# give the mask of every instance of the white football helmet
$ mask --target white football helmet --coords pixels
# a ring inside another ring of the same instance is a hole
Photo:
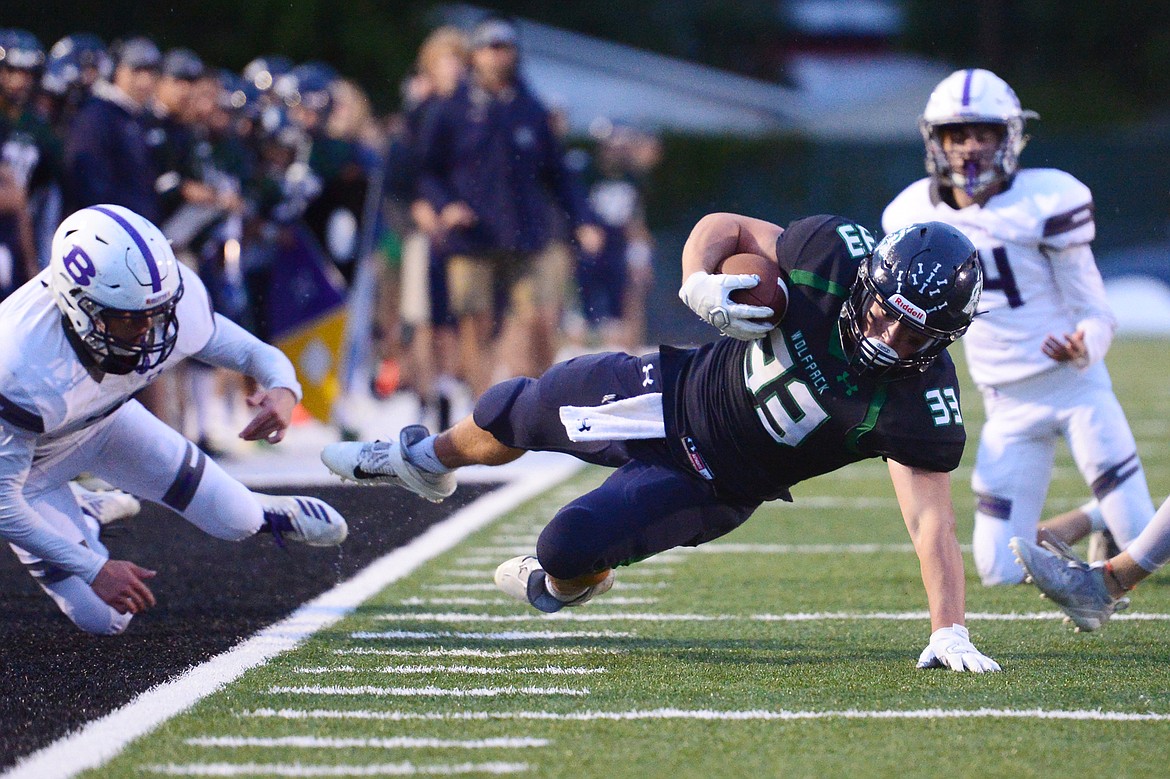
[[[995,184],[1008,180],[1017,170],[1019,156],[1028,140],[1023,131],[1025,119],[1039,117],[1035,112],[1022,109],[1017,96],[1007,83],[990,71],[982,69],[966,69],[954,72],[936,86],[919,121],[919,128],[926,146],[926,166],[928,173],[942,185],[964,189],[972,197]],[[995,124],[1004,127],[1002,139],[989,160],[969,159],[960,171],[954,168],[944,152],[939,131],[941,127],[958,124]]]
[[[73,213],[60,224],[52,240],[49,283],[55,301],[69,326],[104,371],[117,374],[144,373],[160,364],[171,354],[177,340],[178,326],[176,307],[184,291],[177,260],[167,240],[153,223],[129,209],[115,205],[96,205]]]

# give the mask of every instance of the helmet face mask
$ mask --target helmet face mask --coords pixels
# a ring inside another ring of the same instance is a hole
[[[982,274],[974,246],[956,229],[939,221],[910,226],[886,236],[862,262],[850,294],[841,310],[841,328],[849,353],[850,364],[861,370],[875,371],[884,378],[901,378],[925,371],[945,348],[964,334],[973,319],[982,289]],[[911,332],[902,336],[902,344],[920,344],[915,350],[904,356],[886,340],[881,339],[881,327],[895,321]],[[878,335],[873,332],[875,324],[879,327]]]
[[[1023,110],[1012,88],[996,75],[984,69],[971,69],[956,72],[942,81],[931,94],[919,125],[926,149],[926,170],[941,186],[959,189],[974,198],[1009,180],[1017,171],[1019,158],[1028,140],[1024,132],[1024,120],[1038,117],[1035,112]],[[944,147],[944,135],[948,129],[965,128],[977,135],[979,125],[995,127],[1000,139],[983,154],[965,157],[960,165],[955,165],[957,154],[949,155]]]
[[[179,328],[176,308],[184,290],[176,259],[161,231],[147,220],[122,206],[104,205],[83,209],[64,219],[53,238],[49,283],[55,302],[73,333],[102,370],[113,374],[146,373],[161,364],[175,349]]]
[[[178,323],[175,311],[183,290],[181,285],[175,296],[163,304],[142,311],[102,308],[89,298],[79,301],[79,305],[91,318],[94,324],[90,334],[82,340],[107,372],[118,374],[135,372],[144,373],[156,367],[169,357],[177,341]]]

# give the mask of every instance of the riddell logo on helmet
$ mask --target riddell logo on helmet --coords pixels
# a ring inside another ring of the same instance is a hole
[[[887,303],[895,309],[903,313],[916,322],[920,324],[925,324],[926,320],[926,312],[906,299],[901,293],[896,293],[888,299]]]

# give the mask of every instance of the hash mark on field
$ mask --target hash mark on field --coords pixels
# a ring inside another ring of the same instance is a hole
[[[351,666],[302,667],[294,669],[295,673],[310,674],[351,673],[421,674],[434,673],[459,673],[477,675],[508,674],[577,675],[585,675],[607,673],[607,668],[594,668],[546,666],[542,668],[513,668],[454,665],[449,666],[435,665],[425,666],[385,666],[374,668],[358,668]]]
[[[320,685],[288,686],[277,685],[267,689],[268,694],[313,695],[361,695],[403,697],[492,697],[510,695],[554,695],[583,696],[591,694],[588,689],[553,687],[518,687],[510,685],[499,687],[469,688],[444,688],[429,686],[415,688],[383,687],[372,685],[362,685],[349,687]]]
[[[992,708],[968,709],[868,710],[854,709],[819,711],[765,710],[689,710],[661,708],[650,710],[558,712],[522,711],[480,712],[416,712],[373,710],[335,710],[261,709],[240,713],[240,717],[290,719],[348,719],[397,721],[416,720],[438,721],[445,720],[515,720],[574,721],[689,720],[742,721],[769,720],[873,719],[886,720],[909,719],[975,719],[986,718],[1155,722],[1170,721],[1170,713],[1105,711],[1095,710],[998,709]]]
[[[186,738],[184,743],[194,746],[217,747],[281,747],[346,749],[351,748],[403,749],[418,748],[446,748],[463,749],[543,747],[552,743],[549,739],[525,737],[500,737],[471,740],[459,740],[419,737],[368,738],[335,738],[311,736],[259,737],[216,736]]]
[[[429,775],[484,774],[502,774],[526,772],[529,768],[528,764],[496,762],[478,763],[465,763],[452,765],[436,764],[414,764],[410,762],[370,765],[307,765],[299,763],[290,764],[218,763],[169,764],[142,766],[141,770],[173,776],[238,776],[267,775],[301,777],[328,776]]]

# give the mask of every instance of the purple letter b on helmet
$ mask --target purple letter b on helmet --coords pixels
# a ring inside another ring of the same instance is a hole
[[[96,274],[96,269],[93,262],[80,246],[74,245],[64,258],[64,267],[74,281],[82,286],[88,286],[91,280]]]

